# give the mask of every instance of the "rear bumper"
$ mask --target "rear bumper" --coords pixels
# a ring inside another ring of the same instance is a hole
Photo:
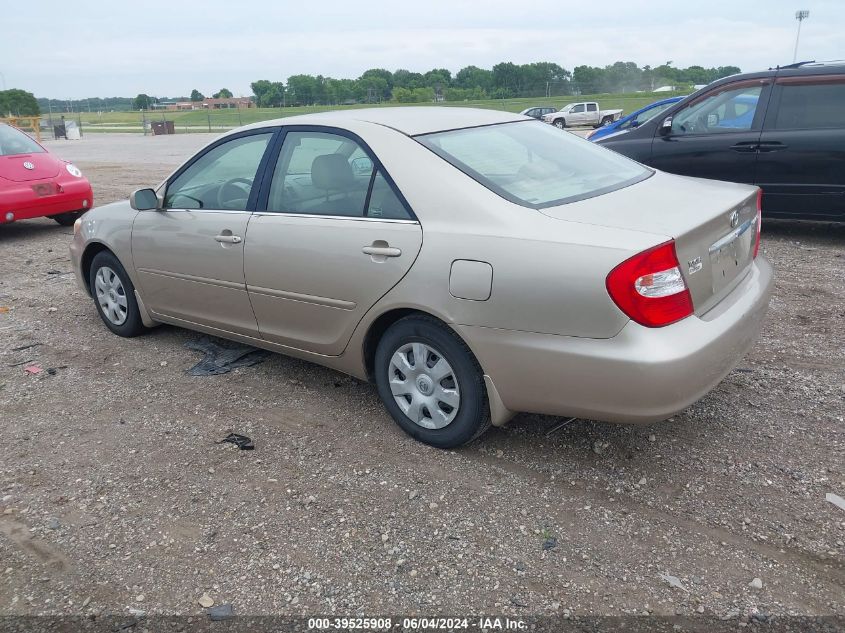
[[[509,410],[616,422],[647,423],[663,420],[684,409],[713,389],[740,361],[760,332],[771,293],[773,278],[771,265],[760,255],[744,279],[716,308],[701,316],[693,316],[663,328],[647,328],[630,321],[617,336],[609,339],[590,339],[466,326],[455,327],[473,350],[501,399],[501,404]]]
[[[39,197],[33,191],[32,186],[40,181],[16,184],[15,188],[5,188],[0,196],[0,224],[12,221],[22,220],[76,211],[83,211],[89,209],[93,206],[93,193],[90,185],[85,179],[71,182],[61,182],[63,193]],[[12,213],[12,220],[7,219],[8,213]]]

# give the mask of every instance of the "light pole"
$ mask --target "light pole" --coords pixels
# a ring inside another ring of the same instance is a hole
[[[799,42],[801,27],[802,22],[809,17],[809,10],[800,10],[795,12],[795,17],[798,22],[798,26],[794,50],[793,63],[797,62],[797,54]]]

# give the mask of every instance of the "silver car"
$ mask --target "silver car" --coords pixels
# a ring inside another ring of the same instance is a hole
[[[155,189],[137,190],[128,200],[93,209],[77,222],[70,251],[80,286],[91,295],[106,327],[120,336],[135,336],[160,323],[190,328],[318,363],[375,383],[389,414],[411,436],[437,447],[456,447],[477,437],[491,425],[504,425],[517,411],[645,424],[667,418],[704,396],[736,365],[760,331],[772,287],[772,268],[759,254],[760,192],[754,187],[675,176],[656,171],[551,126],[517,114],[462,108],[406,107],[352,110],[293,117],[243,127],[219,138],[193,156]]]

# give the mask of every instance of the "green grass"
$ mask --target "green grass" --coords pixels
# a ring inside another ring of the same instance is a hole
[[[81,120],[84,132],[142,132],[142,116],[151,121],[166,119],[175,123],[177,133],[208,131],[210,122],[212,132],[256,122],[309,113],[370,107],[408,106],[451,107],[473,107],[518,112],[528,107],[541,106],[559,107],[572,101],[598,101],[602,109],[622,109],[627,114],[659,99],[666,98],[675,93],[636,93],[632,94],[606,94],[556,97],[548,98],[526,98],[499,100],[494,99],[473,101],[409,104],[385,103],[373,105],[365,104],[350,106],[304,106],[280,108],[255,108],[236,110],[156,111],[142,113],[138,112],[64,113],[67,119]],[[54,114],[54,121],[60,115]]]

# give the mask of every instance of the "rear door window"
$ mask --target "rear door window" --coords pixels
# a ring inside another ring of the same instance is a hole
[[[591,103],[587,104],[587,111],[592,112],[594,112],[598,110],[597,104],[595,103]]]
[[[802,79],[793,81],[787,80],[778,82],[780,96],[778,109],[772,128],[781,130],[790,129],[810,129],[845,128],[845,76],[835,78]]]

